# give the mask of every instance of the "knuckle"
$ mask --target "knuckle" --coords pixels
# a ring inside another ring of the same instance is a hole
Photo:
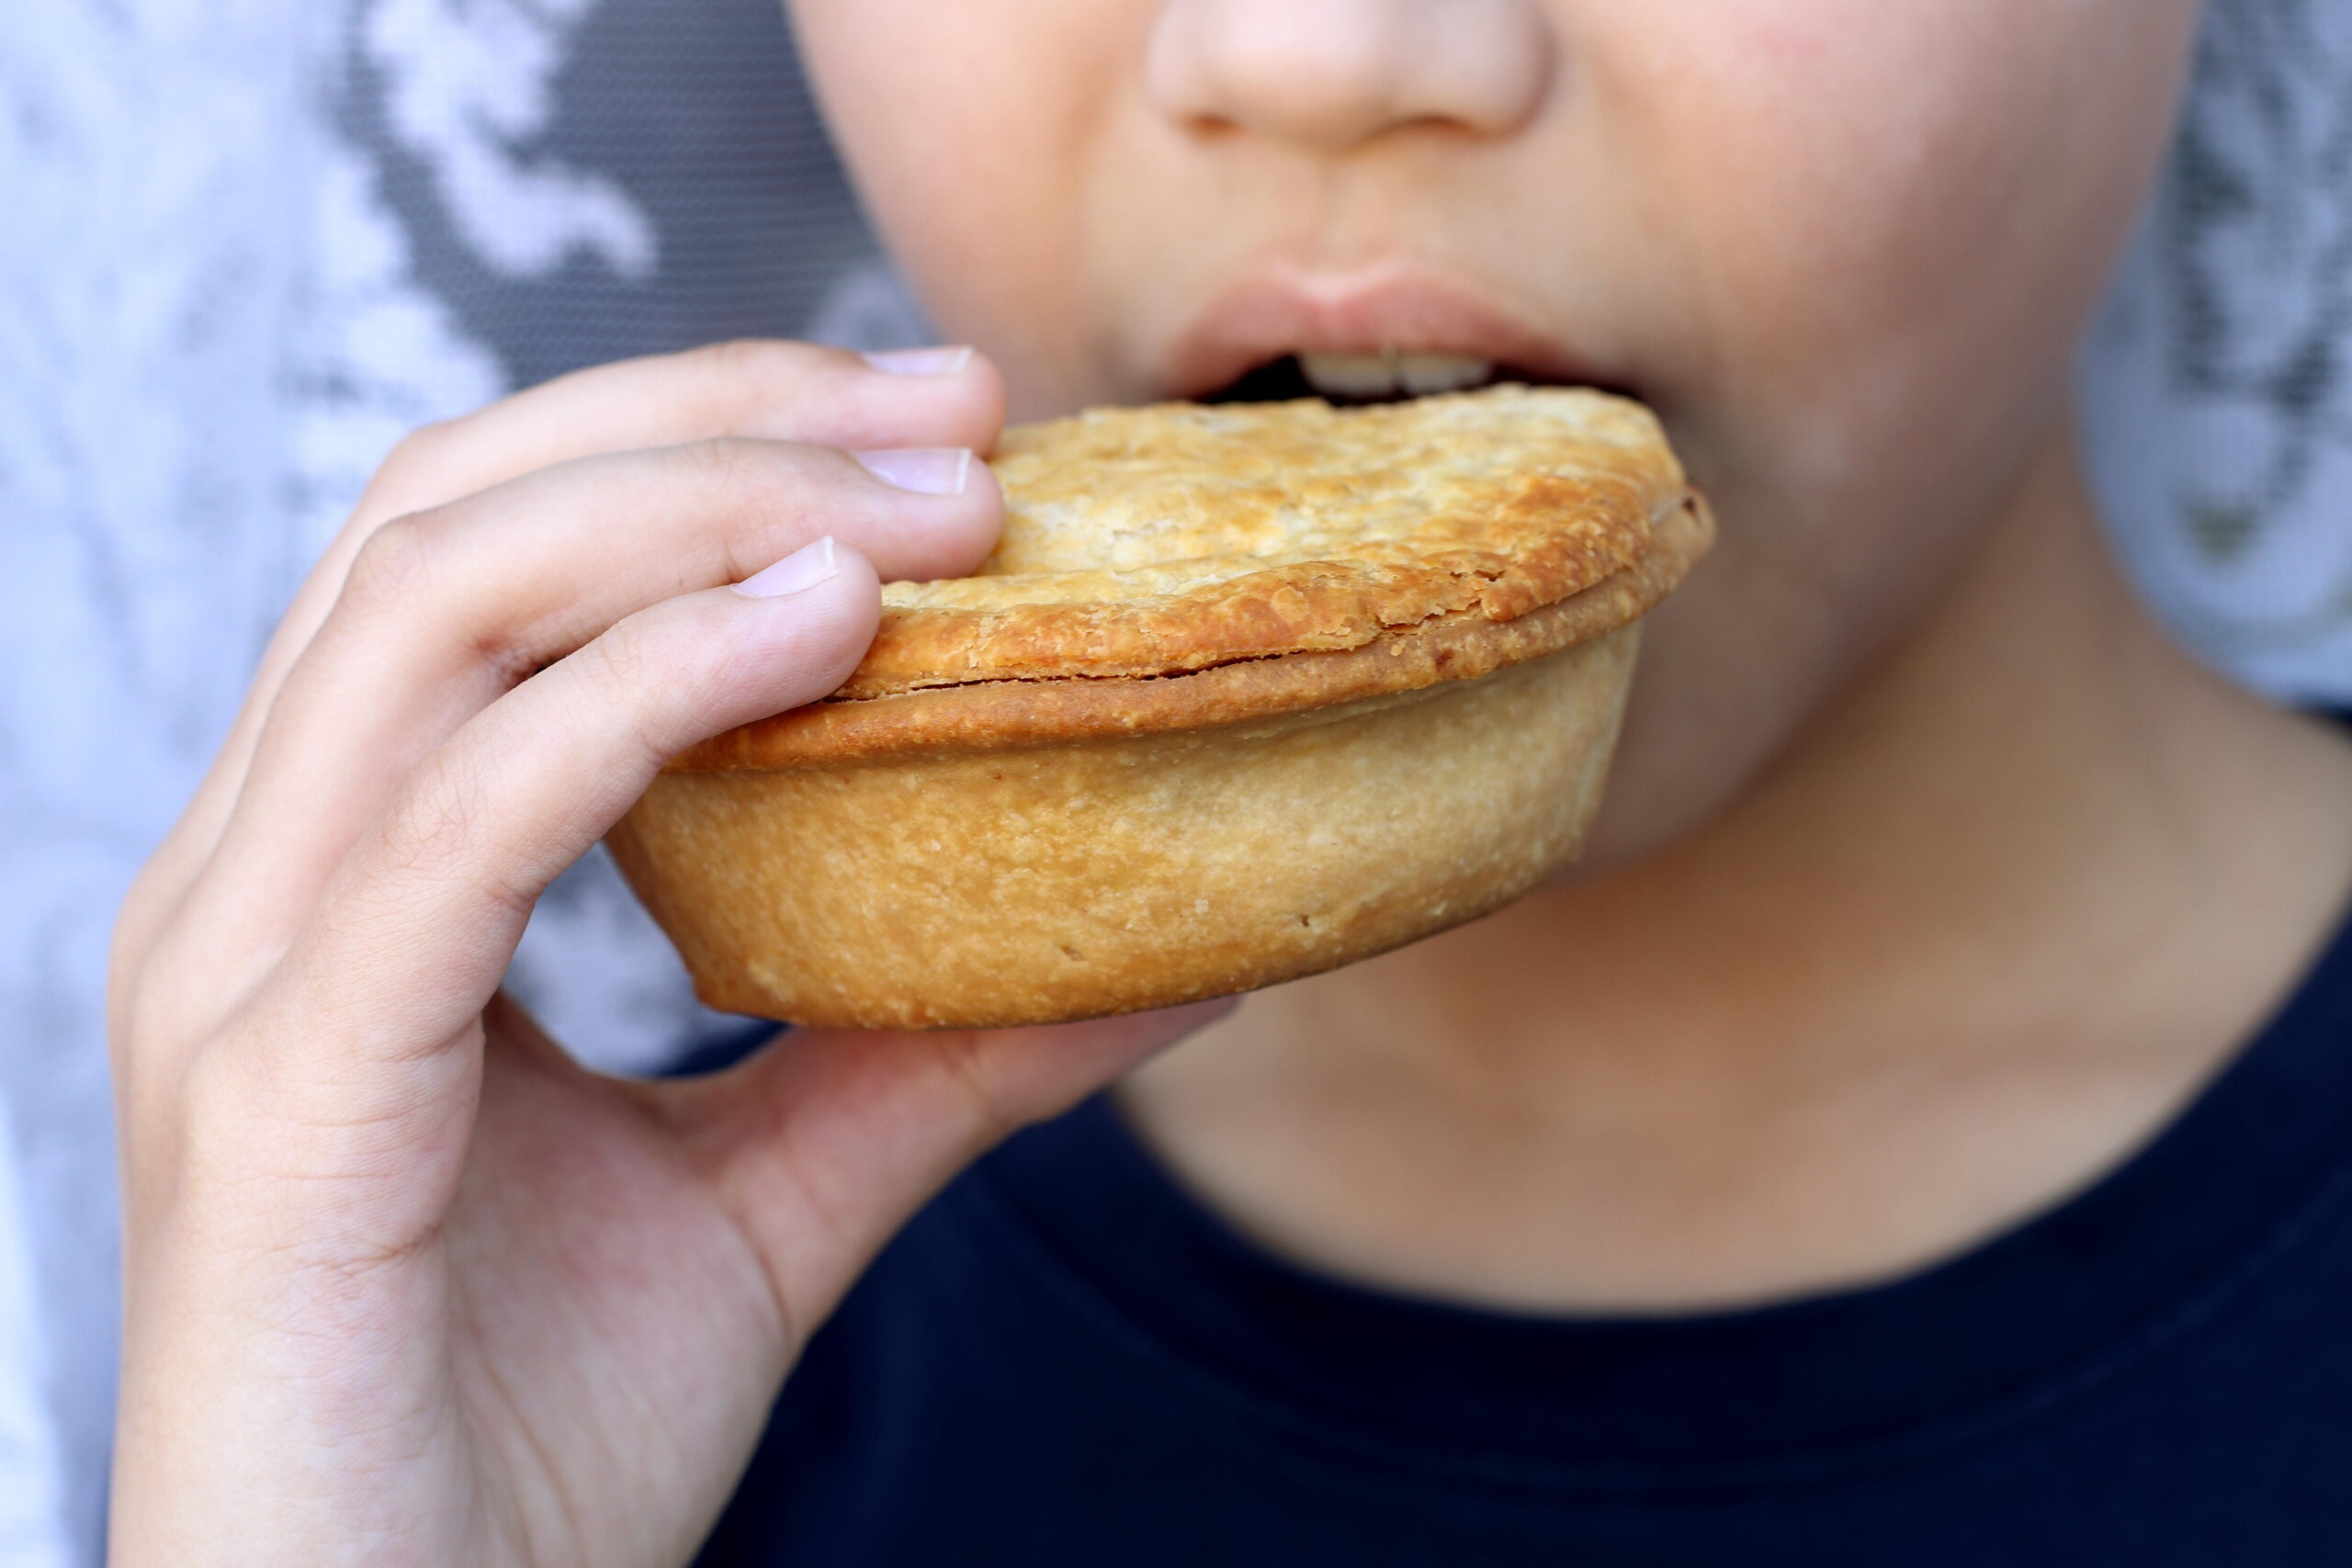
[[[288,1085],[286,1043],[271,1037],[252,1016],[240,1016],[192,1043],[165,1085],[153,1085],[144,1116],[130,1119],[125,1134],[127,1162],[150,1190],[171,1190],[198,1200],[209,1224],[241,1219],[237,1232],[273,1216],[283,1218],[282,1194],[270,1179],[290,1147],[286,1116]]]
[[[317,920],[345,961],[362,970],[379,964],[397,969],[442,935],[440,924],[455,908],[496,909],[520,922],[537,896],[526,844],[537,825],[531,798],[516,795],[495,757],[459,746],[447,749],[420,763],[372,829],[353,877]]]
[[[378,614],[395,606],[413,603],[430,581],[439,546],[435,513],[411,513],[389,520],[370,532],[353,558],[338,599],[338,607],[347,613]]]
[[[143,967],[139,973],[116,980],[108,998],[108,1058],[118,1114],[126,1123],[146,1108],[146,1092],[164,1056],[168,1023],[164,1015],[175,1011],[151,972]]]
[[[399,809],[388,815],[382,831],[382,850],[386,868],[395,872],[438,872],[458,857],[476,831],[483,815],[483,783],[469,769],[453,766],[446,756],[435,756],[419,768]]]
[[[232,931],[202,903],[199,892],[180,907],[157,914],[140,951],[119,953],[109,976],[107,1021],[111,1056],[125,1084],[132,1083],[181,1058],[196,1040],[239,1007],[275,961],[270,950]]]
[[[693,662],[664,659],[640,625],[624,623],[585,648],[593,683],[598,690],[597,705],[615,717],[633,746],[641,749],[645,760],[657,762],[668,756],[668,715],[674,710],[693,711],[703,705],[707,678]]]
[[[757,484],[761,471],[760,444],[731,436],[713,436],[692,442],[678,449],[680,457],[693,477],[716,495],[724,498]]]
[[[605,715],[643,762],[656,766],[698,736],[697,718],[722,704],[732,681],[734,659],[710,645],[725,643],[721,637],[681,635],[701,620],[675,605],[663,615],[627,619],[582,650],[594,710]]]
[[[413,428],[395,444],[377,470],[378,481],[397,484],[438,471],[465,416],[451,419],[429,422]]]
[[[180,1009],[174,1005],[179,998],[177,990],[166,979],[173,953],[161,942],[155,950],[114,974],[110,988],[113,1041],[119,1062],[126,1063],[147,1056]]]
[[[413,428],[396,443],[374,472],[357,513],[362,516],[405,511],[444,497],[454,451],[460,440],[460,428],[470,415],[448,420],[433,422]]]
[[[757,388],[790,375],[803,367],[808,351],[801,345],[778,339],[738,338],[719,342],[690,351],[689,357],[700,367],[722,381],[746,383]]]
[[[706,524],[730,538],[742,530],[759,527],[783,511],[806,502],[805,468],[793,450],[778,443],[729,436],[716,436],[694,442],[680,449],[685,477]]]
[[[232,1163],[236,1141],[231,1133],[254,1113],[263,1088],[247,1054],[234,1049],[229,1041],[213,1037],[193,1049],[180,1066],[172,1099],[185,1140],[183,1150],[219,1164]]]
[[[184,890],[185,877],[172,874],[165,859],[169,844],[138,871],[119,907],[110,940],[111,985],[118,987],[138,973],[157,941],[164,920]]]
[[[632,620],[616,625],[582,649],[592,682],[615,696],[634,694],[648,687],[659,675],[653,667],[655,661],[641,626]]]

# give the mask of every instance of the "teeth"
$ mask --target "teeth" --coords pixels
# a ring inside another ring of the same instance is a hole
[[[1394,362],[1386,355],[1310,354],[1298,356],[1302,373],[1317,392],[1329,396],[1367,399],[1392,396],[1397,391]]]
[[[1439,393],[1479,386],[1490,378],[1494,367],[1489,360],[1463,355],[1391,352],[1376,355],[1304,354],[1297,357],[1304,377],[1317,391],[1326,396],[1362,400]]]
[[[1396,361],[1398,376],[1407,392],[1418,396],[1458,390],[1484,384],[1492,375],[1493,366],[1490,360],[1458,355],[1430,353],[1411,353],[1401,355]]]

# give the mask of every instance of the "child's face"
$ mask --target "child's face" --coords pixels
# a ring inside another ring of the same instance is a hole
[[[1716,807],[1927,600],[2054,427],[2075,337],[2166,141],[2197,0],[796,0],[805,55],[873,211],[941,327],[994,355],[1028,417],[1093,403],[1208,395],[1284,354],[1437,353],[1492,360],[1517,376],[1623,388],[1657,406],[1724,523],[1722,546],[1654,625],[1618,790],[1619,850],[1670,833]]]

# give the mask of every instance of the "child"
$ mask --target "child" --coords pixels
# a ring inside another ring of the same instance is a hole
[[[113,1544],[121,1563],[523,1561],[641,1564],[713,1563],[978,1561],[2311,1562],[2352,1542],[2352,1359],[2335,1320],[2351,1276],[2352,957],[2334,933],[2352,866],[2352,758],[2335,738],[2203,676],[2158,636],[2102,552],[2064,404],[2070,352],[2164,148],[2196,17],[2192,0],[1450,0],[802,1],[804,50],[865,194],[936,320],[979,348],[880,357],[753,344],[570,377],[406,443],[293,609],[219,766],[124,911],[113,1000],[126,1170],[129,1318]],[[1653,623],[1605,817],[1584,870],[1481,925],[1243,1005],[989,1036],[802,1033],[725,1076],[654,1087],[577,1070],[495,988],[531,900],[685,744],[831,690],[873,631],[876,579],[960,573],[988,548],[998,497],[957,460],[1014,414],[1222,391],[1277,361],[1333,386],[1386,350],[1443,371],[1607,383],[1651,401],[1723,518],[1723,544]],[[1199,1040],[1087,1100],[1160,1046],[1207,1024]]]

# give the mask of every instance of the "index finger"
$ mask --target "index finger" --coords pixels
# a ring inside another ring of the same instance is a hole
[[[354,515],[359,524],[442,504],[542,468],[588,456],[734,436],[862,449],[921,446],[990,450],[1003,421],[1005,391],[995,367],[969,348],[952,347],[874,355],[802,343],[749,340],[587,368],[515,394],[473,414],[422,428],[388,460]]]

